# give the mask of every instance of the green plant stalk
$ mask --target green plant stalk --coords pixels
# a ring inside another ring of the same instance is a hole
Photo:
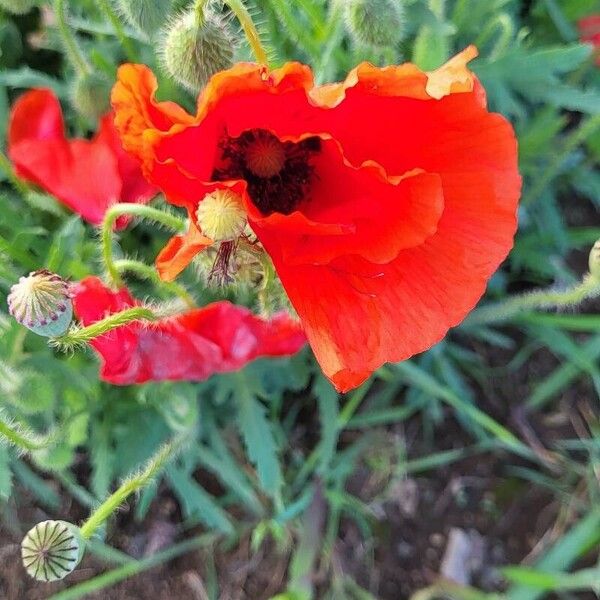
[[[90,65],[86,59],[68,23],[67,14],[67,0],[55,0],[54,7],[58,28],[65,47],[66,54],[78,73],[82,75],[87,75],[91,74],[92,70]]]
[[[558,173],[566,158],[572,151],[600,128],[600,113],[589,117],[582,122],[579,127],[569,135],[566,139],[562,152],[558,153],[538,180],[522,198],[522,204],[527,205],[532,203],[538,199],[543,193],[548,185]]]
[[[172,456],[174,448],[174,443],[167,443],[161,448],[148,463],[145,469],[139,474],[128,479],[122,483],[120,487],[95,510],[80,528],[81,535],[85,540],[90,539],[95,532],[118,508],[132,494],[149,483]]]
[[[51,442],[54,437],[53,435],[48,436],[44,439],[36,440],[33,433],[24,431],[20,431],[14,426],[6,422],[0,413],[0,435],[4,436],[9,443],[15,446],[19,449],[26,452],[30,452],[43,449],[50,445]]]
[[[117,203],[110,208],[105,214],[101,227],[101,236],[102,254],[109,278],[114,285],[119,286],[123,284],[118,268],[115,266],[112,249],[112,234],[115,224],[119,217],[127,215],[145,218],[159,223],[177,232],[183,231],[185,227],[185,223],[178,217],[169,213],[145,205],[133,203]]]
[[[142,320],[152,321],[158,318],[156,314],[150,309],[145,307],[132,307],[121,312],[113,314],[97,322],[85,327],[75,328],[60,337],[51,338],[51,341],[54,346],[67,350],[83,345],[96,338],[112,330],[135,321]]]
[[[233,12],[240,23],[252,50],[259,64],[268,65],[268,57],[260,39],[260,36],[249,12],[242,0],[224,0],[224,2]]]
[[[102,11],[110,22],[120,43],[124,50],[128,60],[135,63],[139,61],[135,47],[126,34],[123,25],[121,21],[115,12],[109,0],[98,0],[98,3]]]
[[[113,261],[118,273],[128,272],[132,273],[140,278],[152,281],[156,286],[161,287],[172,292],[181,298],[189,308],[194,308],[197,306],[194,299],[184,286],[175,282],[168,282],[161,280],[155,268],[140,261],[129,259],[121,259]]]
[[[563,291],[551,291],[541,290],[518,296],[490,306],[486,306],[473,312],[465,322],[467,326],[488,324],[505,321],[524,311],[540,308],[561,308],[579,304],[584,300],[600,296],[600,280],[588,273],[581,282]]]

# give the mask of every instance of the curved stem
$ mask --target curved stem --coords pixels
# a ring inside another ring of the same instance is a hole
[[[177,232],[182,232],[185,228],[185,224],[183,220],[176,216],[166,212],[145,205],[132,203],[117,203],[110,208],[105,214],[101,227],[101,233],[102,255],[111,283],[118,286],[123,283],[118,270],[115,266],[112,249],[112,232],[115,224],[119,217],[126,215],[144,218],[157,222]]]
[[[21,430],[16,426],[5,421],[0,414],[0,434],[6,438],[10,444],[15,445],[20,451],[30,452],[43,449],[49,446],[55,438],[55,434],[51,434],[43,438],[39,438],[34,434],[28,431]]]
[[[172,456],[174,449],[174,443],[167,443],[160,449],[148,463],[145,469],[139,474],[123,482],[120,487],[95,510],[80,528],[81,536],[85,539],[90,539],[94,533],[118,508],[130,495],[149,483],[158,472]]]
[[[242,0],[224,0],[224,2],[231,10],[235,15],[242,27],[252,50],[259,64],[268,65],[268,57],[260,39],[260,36],[252,19],[250,14],[247,9]]]
[[[162,280],[159,276],[155,268],[140,261],[129,259],[120,259],[113,262],[118,272],[128,272],[133,273],[140,278],[149,280],[159,287],[169,290],[176,294],[186,303],[189,308],[196,308],[196,303],[194,299],[185,287],[175,282],[167,282]]]
[[[509,299],[503,302],[484,307],[473,312],[469,318],[465,321],[465,325],[483,325],[507,320],[521,312],[531,309],[540,308],[558,308],[576,305],[589,298],[600,296],[600,280],[589,273],[581,282],[563,291],[553,291],[541,290]]]
[[[62,336],[51,338],[51,344],[59,348],[67,351],[86,344],[95,338],[100,336],[112,330],[135,321],[142,320],[153,321],[159,317],[151,309],[139,306],[127,309],[118,313],[115,313],[97,322],[85,327],[73,329]]]
[[[137,53],[135,47],[127,36],[125,30],[121,21],[113,9],[109,1],[110,0],[98,0],[99,5],[114,29],[115,33],[121,44],[129,61],[134,63],[138,61]]]
[[[60,34],[65,47],[66,53],[70,61],[78,72],[83,75],[87,75],[91,73],[91,68],[79,46],[77,41],[68,23],[67,14],[67,4],[66,0],[55,0],[54,9]]]

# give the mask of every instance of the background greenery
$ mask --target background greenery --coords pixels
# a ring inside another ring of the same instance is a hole
[[[259,360],[236,374],[215,377],[202,384],[152,384],[119,388],[97,382],[97,363],[90,351],[64,357],[10,319],[4,301],[0,307],[0,403],[3,421],[19,434],[21,447],[0,446],[0,503],[8,545],[44,516],[77,521],[107,496],[119,480],[139,468],[165,439],[184,434],[189,440],[184,450],[136,500],[122,522],[143,533],[166,500],[177,502],[177,520],[169,548],[148,558],[132,557],[114,549],[115,522],[109,523],[94,547],[95,560],[107,571],[83,584],[68,581],[43,588],[53,599],[80,598],[95,590],[112,599],[112,584],[199,548],[204,597],[216,600],[229,584],[218,559],[246,544],[270,578],[270,557],[284,565],[280,585],[266,596],[238,588],[238,598],[312,598],[433,598],[533,600],[544,597],[583,598],[586,590],[600,592],[600,425],[598,403],[600,388],[600,317],[591,301],[575,310],[522,312],[498,324],[471,318],[430,351],[406,363],[386,366],[353,393],[339,398],[321,375],[308,349],[289,360]],[[588,46],[578,42],[576,19],[600,11],[597,0],[404,0],[404,32],[395,47],[375,49],[357,41],[345,23],[343,4],[318,0],[257,0],[249,2],[276,64],[294,58],[313,65],[318,82],[338,80],[361,59],[383,64],[411,60],[430,70],[470,43],[478,45],[481,57],[471,65],[486,87],[490,107],[510,118],[518,134],[524,189],[515,249],[490,284],[485,303],[538,287],[564,288],[577,283],[586,271],[587,251],[600,235],[600,74]],[[4,298],[20,275],[43,266],[75,280],[101,271],[96,232],[44,194],[14,187],[5,168],[0,196],[0,288]],[[11,13],[18,0],[2,0],[0,18],[0,135],[3,139],[11,103],[25,88],[49,86],[61,97],[71,134],[84,135],[95,129],[94,119],[73,90],[79,78],[66,57],[51,7],[40,1],[22,16]],[[437,517],[443,538],[469,511],[490,521],[508,519],[510,535],[523,538],[518,550],[496,561],[493,578],[478,580],[470,587],[440,583],[424,558],[428,540],[410,539],[411,561],[396,554],[399,542],[389,539],[388,509],[409,483],[422,492],[406,536],[426,536],[430,505],[449,494],[453,517]],[[95,72],[104,78],[95,107],[106,103],[117,65],[133,58],[159,71],[155,41],[118,16],[109,0],[71,2],[69,22]],[[140,222],[120,236],[122,251],[151,263],[166,236]],[[192,107],[193,98],[162,74],[160,94]],[[214,297],[190,271],[183,280],[201,304]],[[485,492],[469,504],[469,484],[454,486],[457,475],[481,479]],[[343,553],[350,538],[365,551],[355,563]],[[129,280],[137,294],[160,296],[147,282]],[[405,585],[385,586],[394,569]],[[236,300],[253,305],[251,293],[230,294]],[[526,513],[529,527],[521,530],[515,511]],[[251,58],[248,48],[241,43],[238,58]],[[413,560],[423,577],[408,573]],[[22,581],[27,590],[44,586]],[[169,1],[162,1],[165,23]],[[482,476],[478,465],[492,465]]]

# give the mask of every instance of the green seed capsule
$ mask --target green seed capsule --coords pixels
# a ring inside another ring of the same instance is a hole
[[[37,524],[26,535],[21,544],[21,553],[23,565],[30,576],[39,581],[49,582],[63,579],[75,569],[81,560],[84,550],[84,542],[77,527],[70,523],[63,521],[48,520]]]

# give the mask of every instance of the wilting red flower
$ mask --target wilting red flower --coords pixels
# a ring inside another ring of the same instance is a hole
[[[596,59],[596,64],[600,66],[600,14],[594,14],[579,20],[577,24],[578,26],[581,41],[587,43],[591,43],[594,47]]]
[[[435,344],[472,309],[485,290],[486,283],[512,246],[521,181],[517,168],[517,148],[513,129],[502,116],[487,112],[484,89],[465,65],[478,54],[471,46],[435,72],[425,73],[412,64],[379,68],[363,63],[352,71],[344,83],[315,87],[310,68],[293,62],[273,71],[247,62],[215,75],[199,97],[197,114],[191,117],[175,104],[155,101],[156,79],[145,65],[122,65],[112,96],[117,125],[126,148],[141,160],[145,174],[164,191],[171,203],[187,208],[191,222],[188,234],[174,238],[157,259],[158,270],[166,280],[175,277],[211,240],[203,235],[196,218],[198,206],[208,193],[227,188],[240,194],[251,227],[271,258],[284,287],[301,320],[320,366],[338,389],[345,391],[358,385],[384,362],[402,360]]]
[[[100,224],[108,207],[115,202],[146,202],[159,191],[142,176],[138,160],[124,151],[113,123],[114,117],[109,113],[101,119],[99,131],[93,140],[77,139],[67,140],[60,103],[52,91],[47,89],[36,89],[25,93],[16,101],[11,111],[8,134],[8,151],[18,176],[43,188],[85,219],[94,224]]]
[[[102,357],[101,380],[120,385],[169,380],[202,381],[214,374],[238,370],[254,359],[265,356],[284,356],[294,354],[305,344],[306,339],[299,324],[284,313],[277,314],[269,321],[259,318],[245,308],[223,301],[148,324],[136,322],[115,329],[93,340],[91,344]],[[111,314],[139,304],[124,287],[116,292],[108,288],[96,277],[88,277],[73,287],[74,312],[84,325],[89,325]]]

